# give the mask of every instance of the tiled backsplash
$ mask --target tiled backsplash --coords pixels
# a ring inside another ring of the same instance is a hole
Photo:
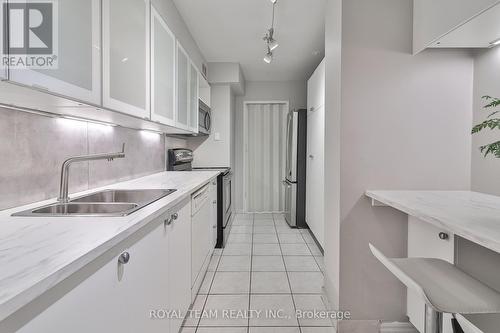
[[[140,177],[165,170],[165,162],[166,148],[186,146],[184,140],[167,138],[167,143],[164,135],[119,127],[114,127],[60,118],[52,118],[8,109],[0,108],[0,209],[5,209],[58,196],[60,169],[64,160],[71,156],[98,153],[120,151],[122,143],[126,143],[126,159],[116,159],[112,162],[100,161],[77,163],[71,166],[69,184],[71,193],[103,186],[117,182]]]

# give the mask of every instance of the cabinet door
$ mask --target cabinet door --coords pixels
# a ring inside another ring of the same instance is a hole
[[[10,80],[36,88],[48,91],[71,98],[94,104],[101,104],[101,91],[100,80],[101,70],[100,51],[101,47],[100,38],[100,0],[66,0],[57,2],[57,30],[58,34],[57,47],[57,69],[28,69],[10,68]]]
[[[103,0],[103,103],[105,107],[129,114],[140,118],[149,118],[149,104],[150,100],[149,91],[150,82],[149,77],[150,69],[149,64],[150,56],[149,29],[150,25],[149,14],[149,0]]]
[[[311,77],[308,81],[307,90],[307,104],[308,112],[313,111],[320,107],[324,105],[325,99],[325,64],[324,59],[317,68]]]
[[[218,214],[217,209],[218,202],[217,193],[217,180],[213,180],[211,186],[211,193],[212,213],[210,222],[212,229],[212,234],[211,232],[212,237],[211,242],[211,250],[214,248],[217,242],[217,218]]]
[[[8,71],[7,73],[8,68],[5,66],[3,61],[0,61],[0,80],[7,79],[8,77]],[[0,36],[4,36],[4,15],[0,15]],[[0,0],[0,5],[3,9],[4,4],[8,3],[7,2],[7,0]]]
[[[190,64],[189,59],[187,54],[180,44],[177,42],[177,64],[176,68],[177,84],[177,126],[185,129],[189,129],[189,104],[190,100],[189,93],[190,86],[189,82],[190,76],[189,70]]]
[[[190,111],[189,116],[189,123],[190,131],[194,133],[198,133],[198,126],[199,104],[199,74],[196,68],[192,62],[190,65],[189,95],[190,99],[189,106]]]
[[[306,221],[319,243],[323,246],[324,232],[324,141],[324,107],[320,107],[315,111],[308,113],[307,132],[307,141],[306,186]]]
[[[133,333],[137,332],[154,333],[169,333],[169,320],[151,320],[149,311],[159,309],[168,309],[168,252],[167,239],[163,222],[150,233],[126,250],[130,256],[129,262],[121,265],[118,260],[119,256],[115,257],[85,280],[21,328],[17,333],[37,333],[41,332],[62,333],[114,332]]]
[[[168,232],[163,222],[157,228],[127,250],[130,255],[130,260],[127,264],[118,266],[120,276],[119,285],[121,295],[120,299],[122,303],[116,305],[121,307],[121,317],[126,317],[127,326],[124,332],[142,332],[161,333],[169,331],[169,320],[163,319],[154,320],[149,317],[152,310],[158,310],[167,309],[169,305],[169,287],[170,283],[169,278],[169,257]]]
[[[151,80],[152,84],[151,89],[151,114],[152,120],[160,122],[167,125],[175,126],[175,52],[176,44],[175,37],[168,27],[166,23],[152,5],[151,10]]]
[[[185,204],[181,209],[177,211],[177,218],[168,227],[168,245],[169,251],[168,255],[169,271],[169,292],[170,300],[169,309],[179,311],[185,312],[189,309],[191,302],[191,223],[190,204]],[[178,332],[183,320],[175,318],[170,323],[171,332]]]

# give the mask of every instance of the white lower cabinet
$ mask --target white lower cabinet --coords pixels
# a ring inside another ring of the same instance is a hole
[[[157,310],[174,310],[185,314],[191,304],[190,265],[190,205],[186,201],[184,205],[165,214],[152,223],[157,226],[136,242],[126,248],[103,266],[17,331],[23,333],[38,333],[42,332],[61,333],[115,332],[126,333],[159,333],[178,332],[183,319],[154,318],[162,316],[162,312]],[[120,263],[119,258],[128,254],[129,258],[128,263]],[[178,218],[171,218],[175,212]]]
[[[413,257],[436,258],[445,260],[454,264],[455,254],[455,239],[454,235],[431,225],[414,217],[408,216],[408,257]],[[425,315],[425,302],[420,296],[408,290],[407,295],[407,314],[412,324],[416,327],[419,332],[424,333]],[[453,333],[451,325],[451,316],[445,314],[444,319],[444,328],[443,333]],[[440,233],[442,238],[447,238],[441,240]]]
[[[190,204],[186,203],[177,213],[177,219],[173,219],[171,224],[167,227],[168,239],[168,262],[169,270],[168,274],[169,296],[169,309],[177,311],[178,309],[184,313],[190,307],[191,301],[191,224]],[[183,319],[171,319],[170,332],[175,333],[179,332]]]
[[[211,219],[212,223],[212,230],[211,249],[215,248],[217,241],[217,207],[218,203],[217,190],[217,180],[213,180],[211,184],[210,188],[212,207],[212,214]]]
[[[212,221],[213,215],[213,204],[211,200],[210,184],[208,184],[192,195],[192,200],[191,204],[192,214],[191,220],[192,226],[191,230],[192,234],[191,245],[192,243],[192,296],[194,297],[199,289],[204,277],[213,247],[212,244],[213,225]]]

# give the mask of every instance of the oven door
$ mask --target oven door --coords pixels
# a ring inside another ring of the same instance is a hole
[[[230,172],[223,176],[223,208],[223,226],[225,229],[227,225],[231,219],[232,211],[232,172]]]

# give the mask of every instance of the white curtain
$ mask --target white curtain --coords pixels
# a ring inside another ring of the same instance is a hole
[[[246,126],[245,131],[245,207],[248,212],[282,212],[284,208],[284,187],[282,183],[285,174],[286,138],[286,127],[287,103],[256,103],[254,104],[246,104],[245,113]]]

